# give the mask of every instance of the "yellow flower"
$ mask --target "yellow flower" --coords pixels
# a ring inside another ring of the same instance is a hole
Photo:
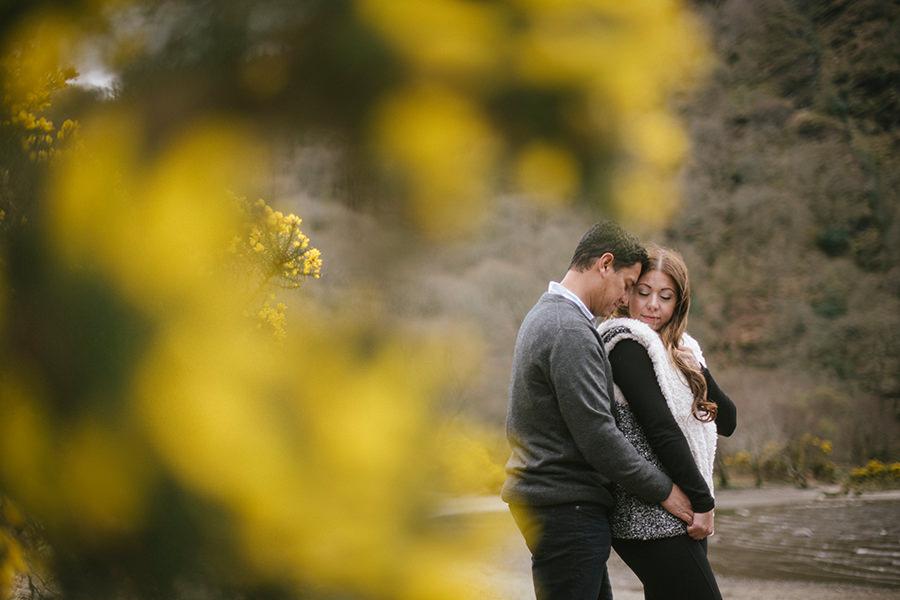
[[[424,231],[435,235],[463,230],[477,220],[489,191],[488,180],[497,158],[498,149],[490,123],[472,100],[444,85],[420,84],[400,90],[385,100],[376,114],[374,137],[386,167],[401,175],[409,190],[409,212]]]
[[[413,68],[428,73],[438,73],[449,78],[486,83],[486,77],[496,69],[502,58],[503,32],[503,14],[489,3],[476,3],[460,0],[359,0],[356,7],[363,18],[382,33],[387,40]]]
[[[566,150],[553,144],[536,142],[527,146],[520,152],[516,166],[516,179],[519,189],[524,193],[532,195],[537,201],[550,205],[564,204],[572,200],[579,185],[580,169],[573,156]]]

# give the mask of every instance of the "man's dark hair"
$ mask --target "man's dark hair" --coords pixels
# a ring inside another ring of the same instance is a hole
[[[614,256],[613,268],[617,271],[623,267],[627,267],[639,262],[643,266],[648,260],[647,251],[636,236],[627,231],[619,225],[611,221],[603,220],[593,225],[583,236],[576,247],[569,269],[581,272],[588,269],[605,253],[610,253]]]

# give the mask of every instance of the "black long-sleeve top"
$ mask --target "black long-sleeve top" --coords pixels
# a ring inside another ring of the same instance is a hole
[[[715,421],[718,434],[727,437],[735,431],[737,423],[737,414],[736,407],[732,401],[718,386],[708,369],[704,367],[702,371],[707,384],[707,400],[714,402],[717,406],[717,412]]]
[[[641,427],[650,445],[672,478],[689,498],[695,512],[706,512],[714,508],[714,500],[709,489],[698,468],[685,438],[672,415],[658,383],[649,354],[641,344],[633,340],[623,340],[614,347],[609,356],[614,382],[622,391],[638,423]],[[708,388],[707,398],[718,406],[716,421],[717,431],[720,435],[730,436],[736,426],[736,407],[717,385],[708,370],[704,368],[703,372]]]

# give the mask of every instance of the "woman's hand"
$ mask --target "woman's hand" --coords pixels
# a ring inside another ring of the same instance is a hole
[[[711,535],[714,531],[714,510],[702,513],[694,513],[693,523],[687,527],[688,534],[692,539],[701,540]]]

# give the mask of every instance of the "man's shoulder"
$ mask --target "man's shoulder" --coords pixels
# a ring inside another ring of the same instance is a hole
[[[523,322],[523,327],[558,330],[575,330],[589,332],[594,330],[593,324],[586,318],[575,304],[561,295],[549,293],[545,293],[538,301],[528,314]]]
[[[587,320],[576,305],[569,299],[559,294],[545,292],[532,309],[532,312],[552,312],[560,315],[561,318],[571,319],[578,318],[579,321],[587,322]]]
[[[565,356],[584,354],[601,347],[599,335],[594,326],[572,302],[559,295],[551,294],[538,302],[523,322],[518,337],[517,344],[532,349],[542,348],[546,349],[553,348],[559,349]]]

